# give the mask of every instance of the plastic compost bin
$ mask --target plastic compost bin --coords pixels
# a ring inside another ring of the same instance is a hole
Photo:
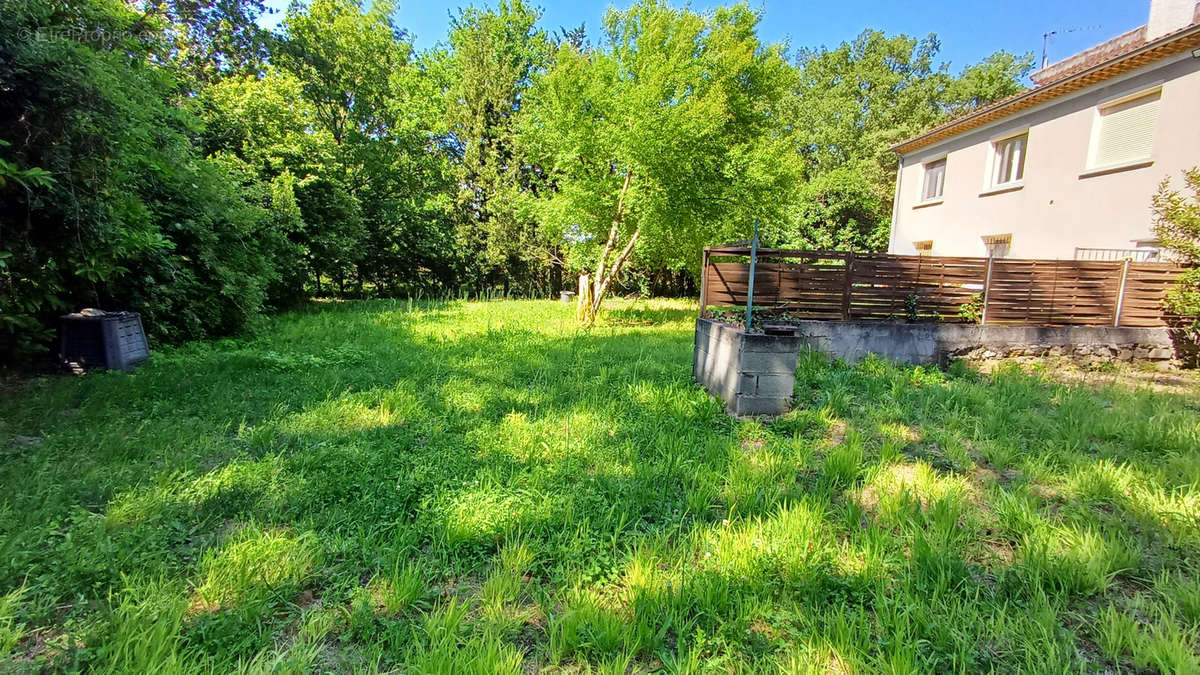
[[[93,314],[81,313],[61,316],[59,320],[59,360],[77,371],[95,368],[129,371],[149,358],[150,352],[139,314],[134,312],[107,312]]]

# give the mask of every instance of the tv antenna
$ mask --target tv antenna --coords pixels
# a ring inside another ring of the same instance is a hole
[[[1051,39],[1056,36],[1079,32],[1084,32],[1101,29],[1101,25],[1091,25],[1093,26],[1072,27],[1074,28],[1052,30],[1043,33],[1043,40],[1041,58],[1041,67],[1044,68],[1049,64],[1048,57],[1048,46]]]

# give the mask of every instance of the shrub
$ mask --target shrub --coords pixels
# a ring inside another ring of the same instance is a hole
[[[974,293],[970,299],[959,306],[958,314],[959,318],[968,323],[979,323],[982,317],[983,301],[983,297],[982,293]]]
[[[46,347],[54,315],[88,306],[141,312],[153,337],[174,341],[238,331],[265,305],[284,243],[268,216],[269,195],[230,158],[203,156],[191,140],[201,121],[178,103],[178,84],[172,71],[160,65],[157,42],[130,38],[109,43],[77,39],[80,34],[126,35],[139,15],[123,5],[93,2],[50,4],[15,0],[4,4],[6,20],[0,28],[0,87],[6,94],[0,116],[0,198],[0,360],[17,361]]]
[[[1165,310],[1182,317],[1180,329],[1186,364],[1196,367],[1200,340],[1200,266],[1200,216],[1200,166],[1184,172],[1184,191],[1178,191],[1171,188],[1169,179],[1164,179],[1153,199],[1155,218],[1154,230],[1163,247],[1170,251],[1178,261],[1192,267],[1181,275],[1174,289],[1170,291],[1164,301]]]

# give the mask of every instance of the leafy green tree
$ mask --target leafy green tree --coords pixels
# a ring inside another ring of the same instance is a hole
[[[547,245],[539,238],[536,223],[514,208],[516,194],[530,188],[531,168],[518,153],[514,138],[515,121],[520,113],[523,96],[537,74],[546,67],[552,48],[546,32],[535,27],[541,14],[520,0],[502,0],[496,9],[465,8],[451,21],[444,101],[449,150],[458,190],[456,201],[459,243],[480,265],[485,276],[499,276],[506,287],[528,275],[529,269],[548,265],[551,259]]]
[[[194,110],[204,121],[204,130],[200,139],[203,152],[210,154],[221,151],[235,154],[269,179],[286,171],[300,176],[319,172],[334,161],[337,152],[331,134],[318,123],[314,107],[303,95],[303,83],[290,73],[270,66],[262,74],[229,77],[204,88],[194,99]]]
[[[1169,179],[1163,180],[1152,200],[1155,217],[1154,231],[1162,246],[1173,254],[1174,259],[1188,267],[1180,277],[1176,285],[1166,296],[1164,306],[1168,311],[1182,318],[1182,327],[1184,334],[1184,360],[1193,367],[1200,364],[1200,167],[1194,167],[1184,173],[1184,190],[1173,190]]]
[[[313,251],[323,249],[316,241],[328,242],[334,235],[321,228],[341,229],[343,223],[320,221],[304,223],[296,193],[296,181],[322,175],[337,152],[329,134],[317,125],[313,108],[301,95],[302,83],[291,74],[269,67],[260,75],[230,76],[206,87],[195,97],[193,107],[204,120],[204,132],[199,139],[205,154],[223,153],[240,160],[262,185],[256,191],[275,226],[287,241],[276,260],[281,277],[271,285],[270,302],[277,306],[293,305],[303,298],[306,279],[316,279]],[[306,204],[312,209],[321,206]]]
[[[1020,92],[1023,88],[1021,82],[1025,76],[1029,74],[1033,64],[1032,54],[1016,55],[1002,51],[991,54],[979,63],[969,66],[948,86],[943,104],[948,116],[958,116],[979,107]]]
[[[161,42],[163,59],[177,67],[190,87],[194,89],[227,76],[258,73],[264,66],[269,56],[272,36],[256,22],[267,10],[263,0],[133,0],[130,4],[144,13],[130,27],[131,31],[157,32]]]
[[[440,243],[446,205],[437,198],[449,188],[443,157],[431,150],[436,127],[428,100],[434,92],[423,62],[414,58],[405,34],[391,25],[392,3],[377,1],[365,13],[354,0],[315,0],[306,7],[292,6],[283,25],[284,36],[276,62],[301,83],[301,95],[312,108],[317,129],[331,138],[331,151],[319,171],[297,183],[300,206],[310,236],[314,273],[332,275],[344,292],[343,282],[352,270],[360,288],[369,279],[378,287],[398,288],[426,270],[433,278],[424,283],[448,283],[456,252]]]
[[[876,198],[873,187],[863,173],[850,166],[842,166],[819,173],[798,185],[796,191],[796,206],[783,220],[766,225],[762,233],[762,240],[773,245],[782,245],[813,249],[838,250],[878,250],[887,247],[888,229],[879,225],[887,222],[889,205]]]
[[[316,291],[321,294],[321,275],[327,275],[336,280],[343,291],[345,280],[359,257],[361,245],[365,238],[360,202],[346,191],[343,183],[320,176],[309,176],[295,184],[294,192],[301,217],[304,243],[309,257],[309,266],[314,271]]]
[[[809,185],[802,190],[805,207],[796,211],[790,230],[797,239],[779,243],[800,244],[832,242],[856,248],[882,248],[887,238],[898,161],[890,146],[948,118],[1021,90],[1020,81],[1032,66],[1032,55],[1015,56],[1001,51],[964,70],[958,77],[951,76],[948,66],[937,62],[940,41],[932,34],[920,40],[903,35],[888,36],[877,30],[866,30],[854,40],[831,50],[805,50],[797,58],[798,81],[794,95],[789,98],[784,118],[795,133],[796,145],[803,158]],[[849,219],[827,219],[822,213],[845,213]],[[830,228],[847,228],[847,232],[821,233]]]
[[[192,142],[200,121],[177,103],[179,90],[161,17],[147,16],[123,4],[91,0],[54,4],[43,0],[0,0],[0,91],[0,131],[6,179],[0,190],[0,325],[0,343],[10,359],[45,345],[54,314],[88,305],[141,311],[152,334],[173,341],[240,330],[261,308],[274,270],[272,257],[281,239],[267,227],[261,205],[244,191],[243,175],[235,164],[199,155]]]
[[[522,143],[547,176],[547,183],[526,205],[552,239],[573,244],[590,258],[593,271],[581,319],[590,324],[614,281],[636,250],[646,263],[686,264],[698,260],[701,246],[717,238],[748,232],[755,217],[769,218],[783,210],[796,178],[792,149],[774,121],[775,106],[786,92],[791,73],[777,48],[764,48],[754,35],[758,17],[743,4],[702,15],[649,0],[606,15],[603,46],[581,51],[569,44],[560,45],[553,67],[530,90],[520,124]]]

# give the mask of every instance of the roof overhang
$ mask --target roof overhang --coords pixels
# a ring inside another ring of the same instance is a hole
[[[1031,88],[983,107],[968,114],[932,128],[916,136],[892,145],[890,149],[899,154],[904,155],[990,123],[1141,68],[1163,59],[1200,47],[1200,23],[1150,42],[1139,48],[1057,81]]]

